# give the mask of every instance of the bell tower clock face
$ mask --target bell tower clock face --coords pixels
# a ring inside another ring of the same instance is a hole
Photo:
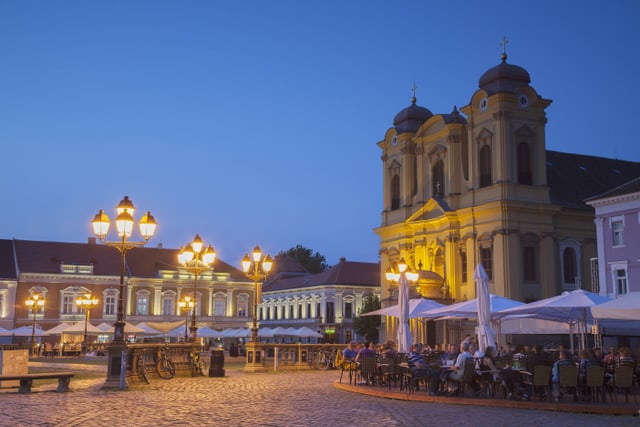
[[[529,104],[529,100],[527,96],[523,94],[520,94],[518,98],[518,104],[523,108],[527,108]]]
[[[488,99],[485,97],[479,101],[479,107],[481,111],[486,111],[488,107],[489,103]]]

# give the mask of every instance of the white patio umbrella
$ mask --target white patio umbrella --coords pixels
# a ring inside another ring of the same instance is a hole
[[[405,273],[401,273],[398,282],[398,296],[399,320],[396,340],[398,345],[398,351],[402,353],[408,353],[412,339],[409,324],[409,283]]]
[[[478,312],[478,298],[458,303],[444,306],[419,313],[421,317],[433,318],[435,319],[448,317],[451,318],[463,318],[472,319],[477,318]],[[490,294],[490,312],[492,313],[491,317],[495,320],[497,312],[501,312],[503,310],[524,305],[523,303],[493,294]]]
[[[441,307],[444,305],[426,298],[415,298],[409,300],[409,318],[419,318],[421,313],[425,311]],[[380,315],[396,317],[400,318],[400,311],[399,304],[387,307],[367,313],[362,313],[361,316],[367,316]]]
[[[84,334],[85,327],[84,322],[77,322],[76,324],[70,325],[62,331],[63,334],[76,335],[80,335]],[[87,333],[92,334],[100,334],[104,332],[100,329],[88,322],[87,325]]]
[[[488,276],[482,264],[478,264],[474,273],[474,279],[476,283],[477,305],[478,309],[477,313],[478,325],[478,342],[480,351],[484,353],[487,347],[495,345],[495,338],[491,326],[491,303],[488,285]]]
[[[319,338],[323,337],[323,335],[306,326],[303,326],[297,330],[298,335],[296,336],[302,337]]]
[[[162,332],[150,326],[146,323],[142,322],[136,325],[136,326],[144,330],[143,334],[152,336],[154,335],[158,335],[162,334]]]
[[[41,327],[36,326],[35,331],[35,335],[33,332],[33,326],[23,326],[10,330],[12,335],[20,337],[32,336],[33,335],[39,337],[48,335],[49,334],[40,328]]]
[[[618,320],[629,320],[636,321],[640,320],[640,292],[632,292],[614,299],[591,307],[591,313],[594,319],[603,320],[601,319]]]
[[[145,331],[145,330],[125,321],[124,333],[128,333],[137,334],[146,332]],[[112,334],[114,334],[115,330],[115,326],[110,326],[110,329],[106,331],[103,331],[103,333]],[[102,328],[97,328],[100,329]]]
[[[263,327],[265,328],[260,328],[258,331],[258,336],[262,338],[271,338],[274,336],[273,333],[273,329],[268,327]]]
[[[197,336],[205,338],[219,338],[223,337],[223,335],[221,331],[217,331],[205,325],[206,326],[198,327],[197,334]]]
[[[107,323],[104,323],[104,322],[98,325],[97,324],[97,328],[101,330],[102,332],[106,334],[109,330],[113,328],[113,326]]]
[[[63,331],[71,326],[72,324],[67,322],[63,322],[45,332],[49,335],[61,335],[62,331]]]
[[[584,348],[586,344],[585,335],[587,322],[592,322],[591,307],[598,305],[611,300],[610,298],[583,290],[577,290],[573,291],[566,291],[559,295],[517,307],[500,311],[496,316],[501,317],[506,317],[514,315],[527,315],[534,318],[550,320],[561,321],[574,326],[578,326],[578,331],[581,335],[580,348]],[[571,344],[573,351],[573,338]]]
[[[137,325],[144,328],[149,327],[161,333],[168,333],[181,326],[184,328],[185,320],[179,320],[181,321],[165,322],[143,322],[145,326],[141,326],[142,324]]]

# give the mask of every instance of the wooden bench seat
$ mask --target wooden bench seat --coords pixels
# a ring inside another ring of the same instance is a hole
[[[33,380],[48,379],[58,379],[58,386],[56,390],[58,392],[68,392],[71,379],[75,374],[72,372],[51,372],[47,373],[36,373],[12,375],[0,375],[0,382],[5,381],[18,380],[20,383],[18,393],[23,394],[30,393],[33,382]]]

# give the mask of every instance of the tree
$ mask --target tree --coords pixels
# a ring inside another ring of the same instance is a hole
[[[288,256],[294,259],[310,273],[315,274],[325,271],[328,267],[324,256],[317,252],[314,255],[312,250],[304,247],[302,245],[298,245],[286,251],[280,251],[276,257]]]
[[[380,316],[362,316],[360,315],[353,320],[353,327],[357,334],[363,336],[368,340],[378,341],[378,337],[379,333],[378,329],[381,323],[381,319]],[[381,308],[380,298],[368,292],[363,299],[363,305],[358,314],[362,314],[377,310]]]

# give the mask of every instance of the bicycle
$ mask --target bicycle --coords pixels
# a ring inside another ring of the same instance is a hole
[[[200,355],[197,351],[189,352],[189,361],[191,368],[191,376],[194,377],[197,375],[205,376],[205,371],[206,367],[204,361],[201,360]]]
[[[136,373],[141,381],[145,381],[147,384],[151,384],[147,374],[145,362],[145,357],[144,350],[140,350],[135,352],[135,359]]]
[[[158,349],[158,359],[156,363],[156,370],[159,376],[164,379],[172,379],[175,375],[175,366],[173,362],[169,358],[167,354],[167,347],[162,347]]]
[[[312,359],[312,364],[315,369],[322,370],[326,370],[333,367],[335,358],[331,351],[325,350],[319,350],[313,354]]]

